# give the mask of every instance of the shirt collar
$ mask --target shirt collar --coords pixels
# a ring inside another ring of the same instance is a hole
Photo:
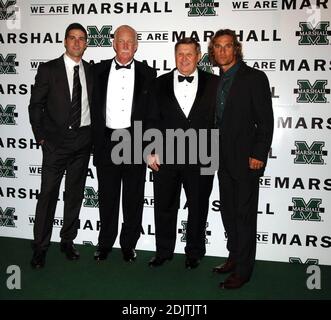
[[[196,68],[194,72],[191,74],[187,76],[193,76],[195,80],[196,78],[197,80],[198,73],[198,69]],[[181,74],[178,69],[175,69],[174,74],[174,76],[178,78],[178,75],[184,76],[185,78],[185,75]]]
[[[131,59],[128,63],[124,64],[120,63],[115,57],[114,60],[116,64],[117,62],[117,64],[122,66],[122,65],[126,66],[131,64],[133,61],[133,59]]]
[[[241,64],[240,61],[237,61],[236,63],[225,72],[220,71],[222,72],[220,74],[227,78],[229,78],[235,75],[235,74],[238,70]]]
[[[78,63],[73,60],[65,53],[64,56],[64,61],[66,65],[71,69],[69,70],[73,70],[73,68],[77,65],[81,66],[80,67],[84,66],[82,64],[82,58]]]

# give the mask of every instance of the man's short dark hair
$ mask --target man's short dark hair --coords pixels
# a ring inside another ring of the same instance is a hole
[[[77,23],[73,23],[71,24],[70,24],[67,28],[65,32],[65,40],[68,36],[70,31],[74,29],[76,29],[81,30],[84,34],[87,41],[87,32],[86,30],[81,24]]]
[[[175,45],[175,52],[176,52],[179,45],[184,44],[193,44],[195,47],[197,53],[199,53],[201,52],[201,48],[199,43],[193,38],[187,37],[180,39]]]

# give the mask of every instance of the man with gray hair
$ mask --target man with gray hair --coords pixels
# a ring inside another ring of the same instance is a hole
[[[136,260],[135,248],[142,229],[141,225],[143,208],[146,165],[143,161],[134,165],[132,157],[128,163],[117,164],[112,157],[112,151],[118,142],[112,141],[111,137],[117,130],[126,129],[131,133],[131,146],[133,150],[135,139],[133,132],[134,122],[139,121],[144,122],[146,116],[148,91],[151,83],[156,78],[156,70],[134,59],[135,53],[138,47],[137,33],[131,26],[121,25],[114,33],[113,47],[116,53],[115,57],[95,65],[94,72],[95,81],[91,116],[92,124],[92,138],[94,146],[94,164],[97,170],[100,220],[100,230],[97,250],[94,255],[94,259],[98,261],[106,259],[113,246],[118,233],[118,225],[121,188],[122,186],[122,199],[123,221],[120,237],[120,244],[124,260],[128,262]]]

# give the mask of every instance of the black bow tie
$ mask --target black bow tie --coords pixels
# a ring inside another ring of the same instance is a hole
[[[185,80],[189,82],[190,83],[193,81],[194,77],[195,76],[184,76],[178,75],[178,80],[179,82],[183,82]]]
[[[131,69],[131,67],[132,61],[130,64],[126,65],[120,65],[115,61],[116,66],[115,67],[116,70],[124,68],[127,69]]]

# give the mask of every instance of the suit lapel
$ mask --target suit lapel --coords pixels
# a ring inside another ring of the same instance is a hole
[[[83,59],[83,63],[84,69],[86,82],[87,90],[89,104],[91,107],[92,101],[92,77],[90,65],[85,61]]]
[[[238,70],[234,77],[229,93],[226,99],[226,103],[225,105],[223,114],[222,118],[222,122],[223,120],[229,112],[238,112],[231,107],[230,108],[228,107],[231,103],[233,97],[239,92],[240,92],[240,88],[238,91],[238,86],[240,86],[240,82],[242,81],[242,77],[245,73],[246,72],[245,68],[245,64],[242,62],[241,61],[241,65]]]
[[[242,74],[243,76],[245,72],[245,65],[246,64],[242,63],[234,77],[229,93],[227,99],[227,101],[231,101],[232,98],[234,94],[235,94],[238,92],[236,87],[237,87],[240,82],[242,78]],[[226,106],[225,107],[226,109]]]
[[[188,117],[189,118],[191,117],[193,113],[198,112],[199,106],[202,106],[203,108],[203,104],[199,101],[201,101],[206,84],[206,80],[202,78],[204,78],[204,77],[203,73],[198,69],[198,86],[196,95]]]
[[[102,113],[105,120],[106,118],[106,108],[107,94],[108,80],[111,66],[113,59],[111,59],[105,66],[103,71],[100,73],[99,78],[99,84],[98,82],[99,87],[97,90],[102,93],[101,99]]]
[[[138,100],[138,95],[140,91],[141,93],[142,88],[142,84],[144,81],[139,64],[134,60],[134,62],[133,60],[135,70],[134,81],[134,89],[132,103],[131,116],[131,118],[134,113],[136,107],[136,103]]]
[[[56,67],[54,71],[55,75],[55,79],[58,92],[63,96],[63,100],[64,105],[70,106],[71,102],[70,95],[70,90],[64,61],[63,54],[58,60],[57,62],[58,66]],[[65,110],[69,110],[66,106]]]

